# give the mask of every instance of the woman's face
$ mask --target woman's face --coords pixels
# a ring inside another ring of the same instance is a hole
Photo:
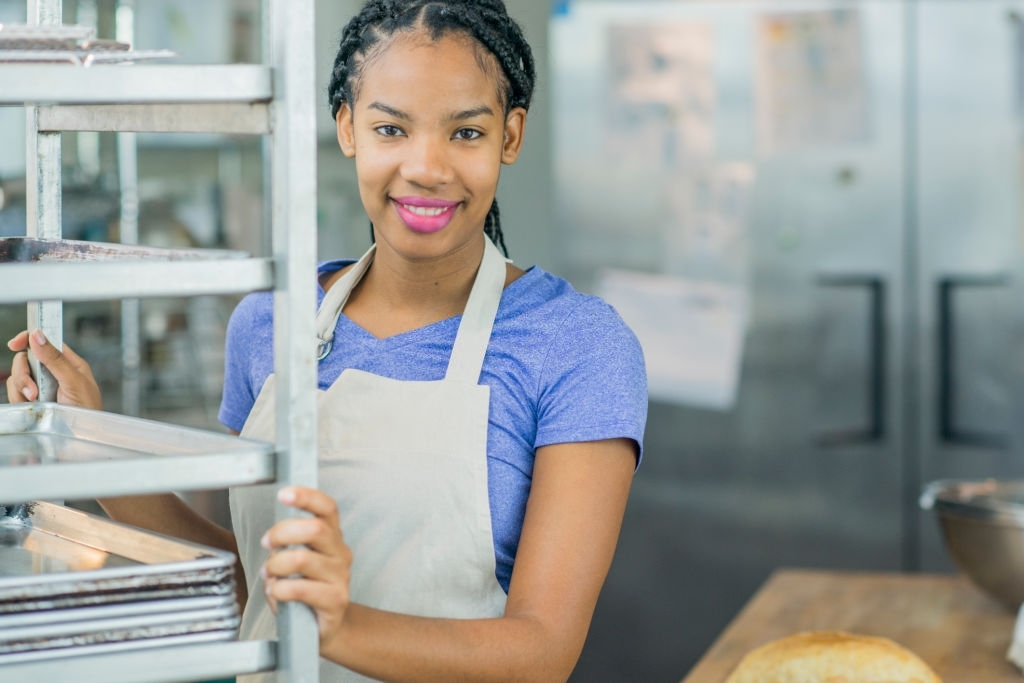
[[[467,37],[449,35],[435,42],[422,35],[399,36],[363,70],[353,109],[344,104],[337,116],[338,140],[345,155],[355,158],[361,200],[374,226],[377,243],[411,260],[432,259],[454,253],[478,239],[495,194],[501,164],[514,162],[521,148],[526,111],[518,107],[505,116],[498,95],[498,83],[479,65],[473,45]]]

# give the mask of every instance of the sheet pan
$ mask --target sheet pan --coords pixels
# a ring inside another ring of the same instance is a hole
[[[237,636],[237,629],[232,628],[225,630],[212,631],[176,636],[172,636],[87,645],[65,648],[30,651],[0,655],[0,666],[24,663],[43,660],[51,660],[72,657],[111,654],[148,648],[181,646],[204,643],[234,640]]]
[[[84,594],[101,594],[131,591],[161,590],[205,583],[232,583],[235,556],[230,553],[143,531],[82,512],[44,502],[36,502],[25,506],[25,515],[0,517],[0,602],[29,601]]]
[[[0,615],[0,641],[10,629],[22,629],[55,623],[70,624],[76,622],[94,622],[100,620],[121,619],[142,616],[152,617],[158,619],[166,616],[193,613],[205,610],[216,609],[230,610],[236,608],[236,597],[232,594],[221,596],[203,596],[194,598],[155,600],[101,605],[67,609],[56,609]]]
[[[233,605],[212,609],[110,618],[89,621],[55,622],[0,630],[0,653],[52,647],[51,643],[59,643],[64,646],[181,634],[231,628],[237,625],[239,618],[237,607]]]
[[[93,410],[42,402],[0,406],[0,467],[150,457],[165,455],[194,455],[251,452],[253,448],[273,449],[271,445],[230,435],[176,426],[149,420]]]

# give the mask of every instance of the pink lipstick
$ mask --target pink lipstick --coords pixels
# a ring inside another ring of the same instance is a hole
[[[392,201],[402,221],[412,230],[419,233],[433,233],[442,230],[451,220],[460,202],[421,197],[393,197]]]

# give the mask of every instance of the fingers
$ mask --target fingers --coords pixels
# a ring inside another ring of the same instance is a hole
[[[29,334],[27,330],[19,333],[6,344],[11,351],[19,352],[20,351],[27,350],[29,345]]]
[[[278,500],[283,504],[304,510],[334,526],[339,526],[337,507],[335,500],[321,491],[309,488],[294,486],[289,486],[281,489],[278,493]]]
[[[290,546],[307,546],[318,552],[338,554],[344,546],[341,532],[337,525],[320,518],[295,518],[282,521],[274,525],[261,539],[261,545],[268,550],[273,551]]]
[[[13,359],[11,369],[11,376],[5,380],[9,403],[18,403],[35,400],[38,393],[38,388],[32,379],[27,354],[24,350],[18,350]]]
[[[335,611],[346,606],[349,600],[347,588],[339,584],[328,584],[307,579],[292,579],[273,579],[266,584],[266,593],[268,601],[276,613],[277,603],[294,601],[306,604],[317,612],[319,621],[323,613]]]
[[[264,581],[277,580],[305,579],[326,584],[340,583],[347,586],[351,561],[348,551],[330,555],[305,548],[288,548],[271,554],[259,569]]]
[[[63,384],[72,381],[75,370],[61,351],[51,344],[40,330],[34,330],[29,337],[29,343],[31,351],[36,357],[53,375],[59,384]]]
[[[17,352],[12,365],[12,375],[6,383],[10,402],[19,402],[23,400],[36,400],[39,394],[38,387],[32,376],[25,351],[30,350],[36,357],[52,374],[58,385],[57,399],[58,403],[102,410],[102,397],[97,383],[88,364],[69,347],[65,347],[63,353],[50,343],[39,329],[30,333],[24,330],[8,342],[8,348]]]

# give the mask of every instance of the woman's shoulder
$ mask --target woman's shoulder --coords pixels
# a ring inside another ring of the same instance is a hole
[[[615,309],[598,296],[578,291],[565,279],[535,266],[510,285],[502,302],[505,316],[521,323],[533,320],[535,324],[550,328],[570,331],[580,326],[593,327],[628,332],[628,328]]]

